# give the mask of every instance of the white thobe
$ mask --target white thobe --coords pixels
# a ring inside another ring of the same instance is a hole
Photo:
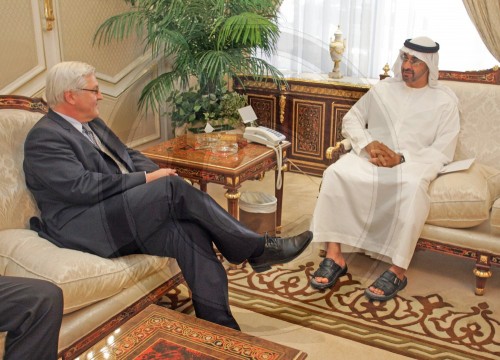
[[[350,139],[353,149],[325,170],[322,184],[311,225],[315,242],[335,242],[348,246],[342,246],[343,251],[362,251],[376,258],[407,269],[430,208],[430,203],[427,191],[430,183],[436,177],[442,166],[453,159],[460,126],[457,99],[451,91],[440,86],[435,88],[427,87],[416,89],[408,87],[404,82],[393,79],[387,79],[377,84],[356,103],[343,119],[342,133],[344,137]],[[406,162],[392,168],[378,167],[369,162],[369,156],[363,147],[376,140],[383,143],[396,152],[404,155]]]

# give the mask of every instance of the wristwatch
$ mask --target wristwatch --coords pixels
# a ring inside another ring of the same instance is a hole
[[[405,158],[403,154],[399,154],[400,158],[400,164],[401,164],[405,162]]]

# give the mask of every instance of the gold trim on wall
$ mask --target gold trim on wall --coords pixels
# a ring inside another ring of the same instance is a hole
[[[46,31],[52,31],[54,26],[55,19],[53,9],[53,5],[52,0],[44,0],[44,14],[46,22]]]

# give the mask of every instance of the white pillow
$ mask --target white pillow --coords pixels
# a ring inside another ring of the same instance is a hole
[[[476,163],[474,163],[468,170],[441,175],[430,184],[429,191],[431,205],[429,214],[426,222],[433,225],[445,227],[460,228],[466,228],[478,225],[489,218],[493,199],[488,181],[493,177],[497,177],[500,171],[493,168]]]
[[[22,229],[11,229],[7,230],[0,230],[0,274],[8,276],[16,276],[45,279],[54,283],[63,290],[64,298],[64,314],[69,313],[114,295],[129,287],[149,275],[165,267],[173,259],[140,254],[111,259],[102,258],[88,253],[61,248],[40,237],[34,231]]]

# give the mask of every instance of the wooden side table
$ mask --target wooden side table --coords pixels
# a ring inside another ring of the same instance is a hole
[[[226,190],[225,196],[227,200],[228,212],[235,218],[239,219],[239,202],[240,194],[239,189],[245,180],[257,180],[263,177],[265,172],[274,169],[276,180],[278,175],[276,152],[272,149],[260,144],[251,143],[239,149],[237,153],[232,155],[219,154],[208,149],[195,149],[189,145],[184,135],[145,149],[141,152],[163,168],[171,168],[176,169],[179,175],[194,182],[199,184],[201,190],[206,192],[208,183],[222,184]],[[283,186],[279,189],[275,189],[275,195],[277,199],[277,211],[276,218],[277,232],[281,227]],[[285,141],[280,145],[282,149],[282,168],[283,174],[287,169],[287,149],[292,145]]]

